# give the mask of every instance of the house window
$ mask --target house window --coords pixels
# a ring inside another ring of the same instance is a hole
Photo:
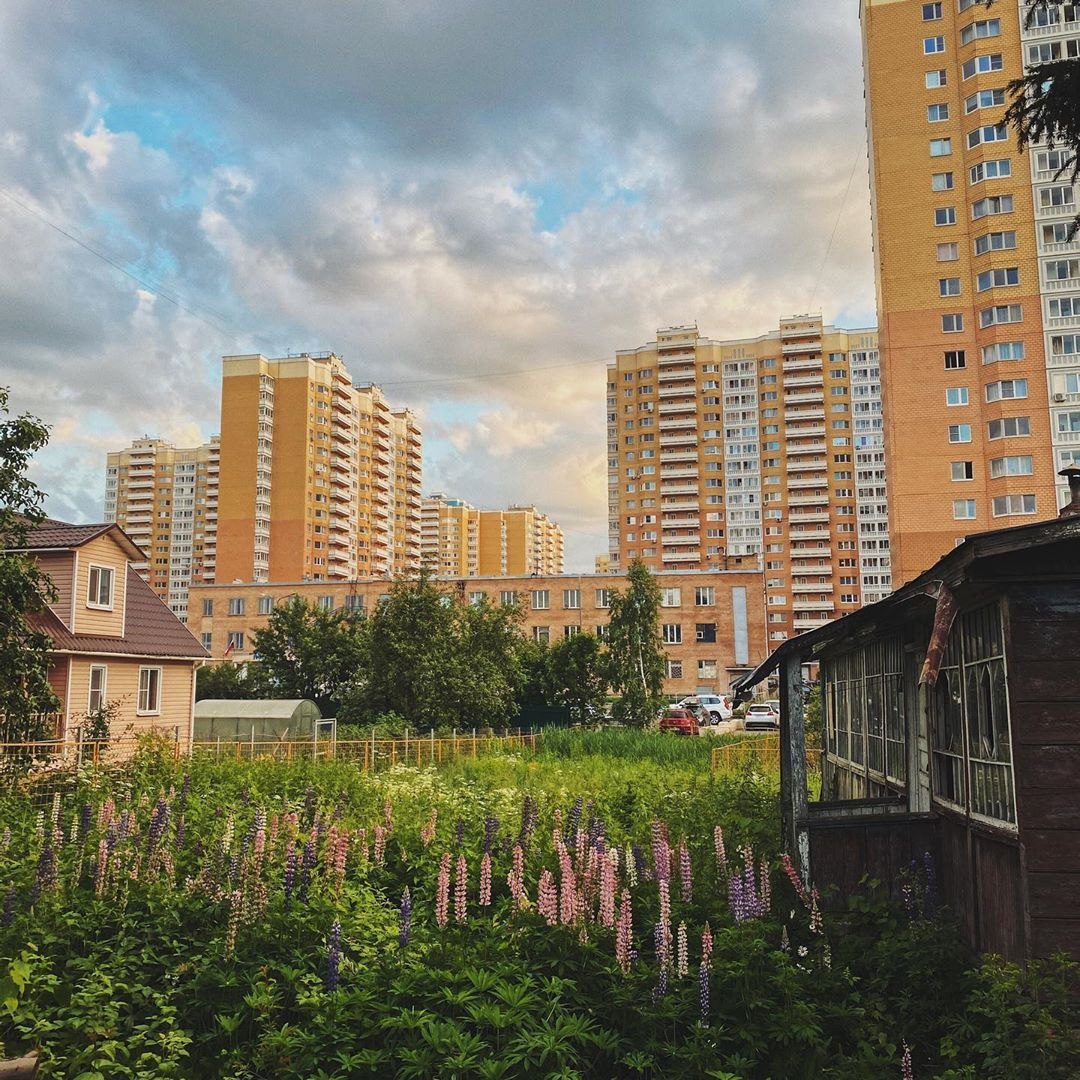
[[[258,598],[258,615],[269,615],[273,610],[274,605],[273,598],[269,596],[262,596]]]
[[[955,207],[948,207],[936,208],[934,212],[934,222],[935,226],[955,225],[956,221],[956,214]]]
[[[322,595],[317,598],[317,607],[322,610],[327,611],[334,611],[334,599],[332,595]]]
[[[664,644],[682,644],[682,631],[681,624],[663,624],[662,629],[662,639]]]
[[[944,121],[949,119],[949,108],[947,103],[935,103],[927,106],[928,122],[937,122]]]
[[[1019,267],[1010,268],[997,268],[980,273],[977,277],[977,291],[984,291],[990,288],[1019,285]]]
[[[1019,360],[1024,359],[1024,344],[1021,340],[1014,342],[1002,342],[982,347],[981,354],[983,363],[988,364],[1000,361]]]
[[[975,254],[980,255],[995,250],[1008,250],[1017,248],[1015,231],[1002,231],[1000,232],[992,232],[975,238]]]
[[[93,716],[102,712],[106,702],[107,667],[103,665],[91,665],[89,672],[89,689],[87,711],[88,715]]]
[[[696,623],[696,639],[698,642],[711,643],[715,643],[717,639],[717,632],[716,623]]]
[[[564,609],[581,609],[581,593],[579,589],[569,589],[564,591]]]
[[[363,611],[365,605],[364,596],[357,593],[348,593],[344,598],[343,606],[345,611],[354,613]]]
[[[997,159],[976,164],[969,169],[969,178],[971,185],[992,179],[1011,177],[1011,161],[1007,159]]]
[[[973,479],[973,461],[953,461],[950,466],[951,468],[951,479],[954,481],[965,481]]]
[[[1005,105],[1005,91],[1001,87],[996,89],[982,90],[968,96],[964,102],[965,114],[969,114],[979,109],[996,107]]]
[[[1029,456],[1007,456],[990,460],[990,478],[1015,475],[1033,475],[1033,458]]]
[[[213,607],[214,603],[212,599],[208,598],[204,598],[202,601],[202,615],[205,617],[213,617]]]
[[[988,19],[974,22],[961,29],[960,36],[961,45],[965,45],[975,40],[1000,36],[1001,31],[999,19]]]
[[[922,17],[923,21],[930,21],[942,19],[942,10],[943,6],[941,2],[935,2],[922,5]]]
[[[941,191],[952,190],[954,186],[954,180],[952,172],[945,172],[941,173],[936,173],[932,175],[932,191]]]
[[[203,632],[201,635],[201,643],[203,648],[208,652],[212,651],[213,636],[212,632]]]
[[[531,590],[531,606],[533,610],[545,610],[549,608],[550,600],[548,590]]]
[[[991,54],[975,57],[963,64],[962,69],[962,77],[965,81],[973,76],[1003,70],[1003,54]]]
[[[983,198],[972,204],[972,220],[977,220],[983,217],[1013,212],[1013,195],[1002,195]]]
[[[951,138],[943,138],[931,140],[929,146],[930,157],[939,157],[951,155]]]
[[[137,712],[141,715],[160,714],[161,681],[162,669],[158,667],[140,667],[139,672],[139,683]]]
[[[666,608],[679,607],[681,604],[681,591],[680,587],[664,587],[661,591],[661,606]]]
[[[1009,305],[997,305],[979,310],[979,317],[980,327],[984,328],[994,325],[1022,322],[1022,305],[1016,304]]]
[[[926,89],[936,89],[947,85],[947,71],[945,68],[926,72],[924,81]]]
[[[113,603],[113,589],[114,569],[107,567],[95,565],[89,565],[88,581],[87,606],[92,608],[105,609],[112,609]]]
[[[482,606],[486,601],[486,593],[482,591],[470,591],[468,595],[470,605],[476,607]]]
[[[947,297],[960,295],[961,289],[961,281],[957,276],[952,278],[947,278],[939,279],[939,295],[942,297]]]
[[[550,639],[550,628],[547,626],[533,626],[533,640],[538,643],[547,644]]]
[[[229,599],[229,616],[243,616],[245,613],[245,599],[242,597],[234,597]]]
[[[923,43],[924,55],[930,55],[945,52],[945,41],[944,36],[937,36],[924,39]]]

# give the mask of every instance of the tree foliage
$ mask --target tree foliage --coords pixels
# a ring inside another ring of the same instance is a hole
[[[206,665],[198,670],[196,681],[196,700],[232,700],[257,698],[263,695],[265,689],[256,664],[243,665],[226,662]]]
[[[607,658],[600,641],[592,634],[583,632],[557,642],[547,650],[544,656],[544,678],[546,697],[550,704],[566,705],[570,711],[571,720],[576,723],[590,723],[603,712],[607,687]]]
[[[0,736],[6,741],[32,740],[47,735],[37,716],[56,708],[59,703],[48,682],[50,637],[30,627],[28,616],[41,612],[56,596],[51,582],[25,550],[31,531],[44,517],[41,507],[43,494],[28,476],[30,458],[48,442],[48,428],[39,420],[26,414],[10,418],[8,406],[9,390],[0,386],[0,478],[0,717]]]
[[[341,611],[329,611],[310,604],[298,597],[293,597],[274,609],[266,626],[254,633],[254,648],[261,690],[277,698],[305,698],[315,701],[323,715],[333,716],[365,660],[363,616]]]
[[[608,636],[608,680],[617,697],[611,714],[615,720],[636,727],[645,727],[655,720],[664,703],[663,690],[666,658],[659,627],[660,589],[653,575],[640,560],[634,560],[627,573],[627,590],[612,589]]]

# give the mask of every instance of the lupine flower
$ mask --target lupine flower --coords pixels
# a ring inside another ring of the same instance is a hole
[[[690,856],[686,841],[681,840],[678,848],[680,873],[681,895],[682,900],[687,903],[691,902],[693,889],[692,872]]]
[[[384,824],[386,831],[391,831],[393,826],[392,815],[392,802],[388,793],[384,803]]]
[[[484,853],[490,853],[499,828],[500,823],[498,817],[488,816],[485,819]]]
[[[90,803],[84,803],[81,809],[80,816],[79,835],[85,838],[91,828],[93,817],[93,809]],[[6,828],[5,833],[6,842],[2,845],[5,850],[10,840],[10,830]]]
[[[306,819],[310,822],[312,820],[316,804],[316,798],[315,789],[309,785],[305,792],[305,799],[304,812]]]
[[[556,925],[559,919],[559,910],[556,887],[554,877],[546,867],[541,873],[538,885],[538,893],[537,908],[539,913],[545,920],[550,927]]]
[[[711,957],[714,943],[711,929],[708,922],[706,922],[702,933],[702,961],[707,967],[711,962]]]
[[[624,888],[621,895],[617,924],[616,941],[615,947],[617,963],[624,975],[629,974],[632,949],[632,904],[630,891]]]
[[[340,979],[341,939],[341,923],[336,919],[331,928],[327,943],[325,982],[325,987],[328,992],[334,992],[338,987]]]
[[[231,813],[228,817],[223,831],[221,843],[221,850],[227,854],[231,851],[232,842],[234,835],[235,824],[233,816]]]
[[[811,901],[809,925],[809,929],[814,933],[819,934],[823,933],[823,919],[818,904],[818,894],[815,888],[811,895]]]
[[[95,895],[99,898],[103,896],[104,891],[106,870],[109,850],[107,840],[103,838],[99,840],[97,864],[95,874]]]
[[[51,815],[51,820],[54,833],[59,826],[61,806],[61,796],[59,792],[55,792],[53,796]]]
[[[294,887],[297,868],[297,857],[295,847],[290,845],[287,853],[283,879],[283,884],[286,910],[290,907]]]
[[[76,816],[72,816],[71,827],[69,835],[69,842],[73,845],[77,843],[79,838],[79,818]]]
[[[399,911],[399,945],[403,949],[408,946],[411,935],[411,894],[407,885],[402,894]]]
[[[782,928],[780,944],[781,950],[786,952],[790,950],[790,940],[787,925],[785,924]]]
[[[39,810],[36,816],[35,827],[35,832],[39,840],[43,840],[45,835],[45,826],[44,828],[45,816],[43,810]]]
[[[640,845],[634,844],[632,847],[632,858],[634,877],[630,884],[636,884],[638,880],[645,880],[647,877],[646,870],[646,866],[644,854]]]
[[[32,889],[30,902],[32,907],[42,893],[52,887],[56,880],[56,858],[52,848],[47,842],[42,850],[38,860],[35,881]]]
[[[612,927],[615,923],[615,897],[617,882],[617,851],[612,851],[609,856],[604,857],[601,868],[599,907],[599,921],[605,927]]]
[[[658,882],[660,917],[657,927],[657,951],[658,961],[664,969],[671,965],[672,957],[671,912],[669,890],[669,883],[666,879],[662,879]]]
[[[373,859],[374,863],[378,865],[382,865],[385,849],[385,844],[388,828],[377,824],[374,828]]]
[[[577,908],[577,882],[570,857],[564,844],[560,840],[558,851],[560,862],[560,921],[564,924],[569,924],[573,922]]]
[[[236,939],[238,931],[243,897],[239,890],[234,890],[229,894],[230,912],[225,941],[225,952],[226,958],[231,958],[234,952]]]
[[[569,812],[565,837],[567,842],[574,838],[579,829],[580,825],[583,807],[583,799],[579,796],[575,800]]]
[[[447,851],[441,858],[436,889],[436,920],[439,927],[444,928],[447,924],[447,914],[449,898],[450,870],[451,856]]]
[[[654,819],[651,825],[651,833],[653,860],[656,879],[666,881],[670,879],[670,850],[665,830],[662,822]]]
[[[464,819],[459,816],[456,821],[455,830],[455,845],[456,849],[460,850],[464,843],[465,825]]]
[[[783,868],[796,894],[807,909],[810,909],[810,897],[802,880],[798,873],[795,869],[790,855],[785,853],[780,856]]]
[[[490,852],[485,850],[482,856],[480,870],[479,901],[480,906],[485,907],[490,905],[491,901],[491,859]]]
[[[455,922],[461,923],[466,920],[467,904],[467,864],[464,854],[459,854],[455,868],[454,911]]]
[[[178,802],[178,812],[182,814],[186,807],[191,779],[190,774],[185,773],[182,784]]]
[[[930,852],[926,850],[923,857],[926,878],[924,904],[925,919],[934,920],[936,916],[938,903],[936,870],[933,858]]]
[[[420,834],[422,844],[425,849],[432,843],[435,837],[437,816],[437,808],[432,808],[428,821],[421,827]]]
[[[659,967],[658,984],[654,993],[654,997],[659,998],[667,995],[668,989],[668,967],[662,958],[668,948],[669,935],[665,935],[664,927],[659,923],[654,928],[654,941]]]
[[[336,894],[340,894],[343,887],[346,870],[349,841],[348,831],[344,831],[337,836],[334,851],[333,868],[334,882],[333,886]]]
[[[512,859],[512,868],[507,878],[508,883],[515,908],[523,908],[527,906],[528,900],[525,890],[524,879],[524,854],[520,845],[514,845]]]
[[[903,1044],[903,1055],[901,1061],[901,1074],[902,1080],[914,1080],[914,1076],[911,1051],[906,1041]]]
[[[300,887],[298,891],[298,898],[302,903],[307,901],[312,871],[316,863],[316,851],[314,835],[310,835],[303,849],[301,861]]]
[[[768,913],[771,903],[771,887],[770,872],[768,861],[763,857],[759,863],[759,884],[761,901],[764,909],[764,913]]]
[[[710,972],[709,965],[703,961],[699,967],[699,996],[700,1018],[703,1025],[708,1023],[710,1008]]]
[[[676,970],[679,977],[684,978],[688,975],[689,969],[688,944],[687,928],[685,921],[680,923],[677,933],[677,965]]]
[[[2,916],[0,916],[0,924],[5,928],[10,927],[13,921],[17,894],[15,885],[10,885],[6,892],[4,900]]]

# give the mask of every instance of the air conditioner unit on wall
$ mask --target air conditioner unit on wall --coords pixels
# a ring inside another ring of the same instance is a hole
[[[1063,393],[1057,392],[1059,393],[1054,393],[1053,398],[1055,402],[1064,402],[1066,399],[1066,395]]]

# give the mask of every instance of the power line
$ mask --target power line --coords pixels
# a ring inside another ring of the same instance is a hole
[[[825,252],[818,270],[810,300],[807,310],[812,310],[820,284],[822,275],[828,260],[841,217],[845,208],[855,172],[862,152],[861,147],[856,150],[855,156],[844,192],[828,242]]]

